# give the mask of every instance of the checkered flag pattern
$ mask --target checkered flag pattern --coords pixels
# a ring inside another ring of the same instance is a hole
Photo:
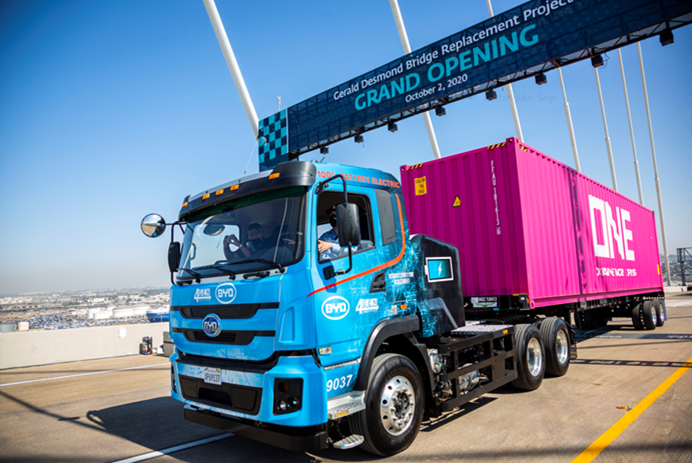
[[[288,150],[288,129],[287,110],[283,110],[278,113],[259,121],[258,133],[259,137],[259,150],[258,154],[260,166],[266,165],[267,168],[272,167],[282,161],[287,160]]]

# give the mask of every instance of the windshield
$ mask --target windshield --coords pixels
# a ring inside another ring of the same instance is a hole
[[[304,252],[304,241],[306,190],[303,186],[284,190],[262,193],[221,204],[190,218],[185,234],[178,279],[186,280],[225,275],[232,277],[250,272],[259,272],[256,276],[269,276],[269,270],[284,271],[284,267],[300,260]]]

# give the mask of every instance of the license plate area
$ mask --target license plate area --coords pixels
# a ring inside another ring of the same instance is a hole
[[[203,378],[204,382],[208,384],[221,385],[221,370],[213,368],[205,368],[203,372]]]

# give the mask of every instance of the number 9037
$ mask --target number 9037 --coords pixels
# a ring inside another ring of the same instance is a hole
[[[343,376],[339,378],[336,378],[332,380],[328,380],[326,383],[327,392],[334,390],[342,389],[350,385],[353,375],[346,375],[348,376]]]

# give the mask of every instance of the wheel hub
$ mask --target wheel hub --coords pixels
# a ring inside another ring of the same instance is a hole
[[[558,362],[562,365],[566,365],[569,355],[569,344],[566,335],[564,331],[560,330],[557,335],[556,342],[556,351]]]
[[[532,338],[529,342],[527,347],[526,354],[527,365],[530,373],[532,376],[537,377],[541,371],[542,363],[542,352],[541,348],[540,343],[537,338]]]
[[[389,380],[383,389],[380,399],[380,414],[383,426],[386,431],[393,436],[397,436],[403,433],[411,426],[413,419],[416,404],[414,391],[412,385],[409,380],[402,376],[395,376]]]

